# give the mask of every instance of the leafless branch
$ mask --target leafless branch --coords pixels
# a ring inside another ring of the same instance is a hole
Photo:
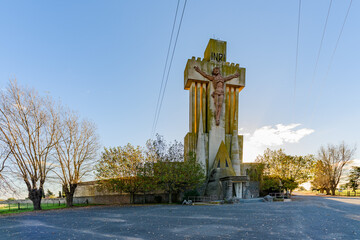
[[[39,96],[36,91],[21,87],[17,84],[16,80],[10,80],[7,89],[0,94],[0,142],[9,148],[11,160],[16,167],[17,171],[21,176],[27,187],[29,192],[29,198],[34,201],[34,199],[41,201],[41,197],[46,177],[52,165],[50,154],[54,146],[58,141],[58,134],[59,116],[56,108],[56,104],[50,99]]]

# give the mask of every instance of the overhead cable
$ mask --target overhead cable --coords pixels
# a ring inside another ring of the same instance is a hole
[[[298,57],[299,41],[300,29],[300,25],[301,7],[301,0],[299,0],[298,14],[298,18],[297,35],[296,52],[295,68],[294,81],[294,88],[293,105],[293,119],[295,115],[295,108],[296,90],[296,82],[297,78],[298,62]]]
[[[177,16],[180,0],[178,0],[173,23],[170,39],[168,47],[166,59],[163,72],[161,83],[158,96],[155,112],[152,128],[151,133],[151,137],[153,136],[155,129],[155,124],[160,101],[162,90],[163,92],[163,86],[165,75],[169,55],[174,32]]]
[[[352,0],[350,0],[350,2],[344,19],[339,35],[337,39],[336,44],[332,53],[328,67],[324,79],[323,77],[323,82],[325,82],[327,80],[328,76],[329,73],[333,62],[336,51],[338,47],[338,45],[340,41],[344,28],[345,25],[350,11],[350,9],[352,5]],[[313,120],[315,112],[316,104],[313,104],[313,108],[311,120]],[[317,100],[320,94],[318,94],[316,100]],[[318,101],[314,101],[316,102]]]
[[[161,111],[162,104],[163,102],[164,96],[166,89],[172,64],[173,59],[175,52],[177,44],[178,38],[180,31],[184,14],[186,6],[187,0],[185,0],[184,4],[180,21],[176,37],[170,61],[165,82],[164,87],[162,94],[161,100],[159,105],[158,112],[155,123],[154,130],[153,132],[155,132]]]

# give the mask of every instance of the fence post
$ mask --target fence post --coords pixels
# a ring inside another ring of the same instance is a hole
[[[20,210],[20,203],[18,203],[18,210]]]

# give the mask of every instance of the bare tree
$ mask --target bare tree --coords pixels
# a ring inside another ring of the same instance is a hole
[[[344,166],[348,164],[352,159],[356,150],[356,146],[352,148],[343,142],[337,146],[331,145],[330,144],[326,147],[321,146],[318,156],[319,160],[323,163],[323,168],[320,169],[328,178],[328,185],[331,191],[331,195],[335,195],[336,188],[339,183],[343,170]]]
[[[0,193],[5,193],[9,191],[15,191],[12,183],[6,174],[6,167],[9,167],[5,164],[8,159],[10,155],[10,152],[6,147],[0,146]]]
[[[0,141],[9,148],[11,160],[15,166],[16,171],[26,184],[28,191],[30,200],[32,200],[35,210],[41,210],[41,201],[43,193],[43,187],[48,173],[52,167],[50,154],[57,140],[57,133],[59,120],[55,105],[50,98],[40,97],[36,91],[21,87],[17,84],[16,80],[10,80],[8,87],[0,94]]]
[[[55,144],[55,157],[58,166],[55,172],[61,180],[66,198],[66,203],[68,207],[73,206],[73,198],[77,185],[85,174],[89,173],[92,169],[90,165],[96,157],[99,148],[97,132],[94,124],[85,120],[80,122],[78,115],[69,111],[65,111],[63,114],[63,118],[61,121],[61,125],[59,129],[60,140]]]

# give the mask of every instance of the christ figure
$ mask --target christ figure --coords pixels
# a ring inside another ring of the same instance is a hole
[[[215,90],[211,95],[214,99],[216,112],[216,125],[220,125],[220,116],[223,102],[224,98],[224,94],[225,82],[226,82],[234,78],[235,78],[239,77],[239,73],[235,73],[235,74],[224,77],[220,74],[220,68],[218,67],[213,68],[212,75],[209,75],[202,71],[198,66],[194,66],[194,69],[198,72],[204,77],[206,78],[213,83],[213,86]]]

